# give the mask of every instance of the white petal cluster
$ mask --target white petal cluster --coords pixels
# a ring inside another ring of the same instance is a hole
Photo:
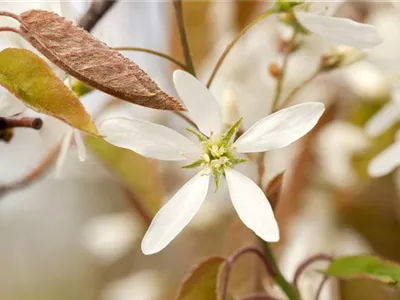
[[[302,137],[314,127],[324,111],[324,104],[315,102],[303,103],[277,112],[262,119],[256,123],[236,140],[221,145],[219,141],[228,135],[221,132],[223,127],[221,114],[221,110],[216,100],[203,84],[190,74],[183,71],[174,71],[174,83],[178,93],[187,108],[190,115],[200,130],[198,143],[193,142],[179,133],[160,125],[136,119],[120,118],[112,118],[102,121],[99,127],[99,132],[112,144],[132,150],[144,156],[164,160],[187,160],[202,169],[191,179],[163,206],[154,218],[142,242],[142,251],[146,254],[152,254],[160,251],[168,245],[183,229],[190,222],[201,206],[207,195],[210,183],[210,177],[215,174],[210,171],[215,163],[221,163],[220,158],[225,157],[226,163],[218,166],[226,179],[232,202],[242,222],[264,240],[274,242],[279,240],[279,229],[269,202],[264,193],[254,182],[234,169],[236,158],[236,153],[249,153],[262,152],[287,146]],[[197,160],[206,164],[197,164]]]

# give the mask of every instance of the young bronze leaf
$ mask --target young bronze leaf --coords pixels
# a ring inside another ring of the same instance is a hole
[[[197,266],[195,268],[184,281],[181,286],[178,296],[175,300],[215,300],[218,298],[217,291],[217,281],[220,269],[227,260],[221,257],[210,257],[201,263]]]
[[[54,74],[48,64],[35,54],[28,50],[8,48],[0,52],[0,84],[34,110],[57,118],[67,123],[76,128],[98,135],[97,130],[89,115],[73,92],[65,86],[63,82]]]
[[[64,18],[52,12],[39,10],[31,10],[21,14],[21,34],[39,51],[55,64],[74,77],[94,88],[126,101],[152,108],[170,110],[183,110],[181,104],[174,98],[163,92],[157,85],[139,66],[105,44],[96,39],[90,34]]]

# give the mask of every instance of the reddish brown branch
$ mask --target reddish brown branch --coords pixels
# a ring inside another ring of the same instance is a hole
[[[41,129],[43,122],[40,118],[34,118],[24,117],[20,119],[6,118],[0,118],[0,130],[4,130],[4,129],[20,127],[31,128],[37,130]]]

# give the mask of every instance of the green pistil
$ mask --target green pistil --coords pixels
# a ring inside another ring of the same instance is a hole
[[[196,168],[200,167],[209,169],[214,178],[216,185],[216,190],[219,186],[220,180],[226,168],[232,167],[237,164],[245,162],[247,160],[235,157],[233,144],[239,128],[242,119],[237,120],[226,133],[222,135],[219,139],[215,140],[208,138],[204,135],[196,130],[188,129],[187,130],[196,136],[203,146],[203,153],[197,161],[183,167],[184,168]]]

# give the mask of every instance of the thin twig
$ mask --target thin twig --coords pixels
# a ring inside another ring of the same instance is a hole
[[[259,293],[260,294],[254,294],[242,297],[237,300],[278,300],[278,299],[267,294],[263,294]]]
[[[41,129],[43,123],[42,119],[38,118],[36,118],[24,117],[19,119],[9,118],[4,118],[0,117],[0,130],[5,130],[3,129],[22,127],[27,128],[31,128],[37,130]]]
[[[95,26],[117,1],[115,0],[101,0],[103,1],[93,0],[89,8],[83,17],[79,20],[78,25],[86,30],[90,32]]]
[[[142,203],[137,195],[130,189],[126,187],[122,186],[124,192],[127,198],[129,204],[139,216],[142,220],[147,229],[150,225],[152,220],[152,216],[151,215],[142,204]]]
[[[187,68],[184,63],[183,63],[172,57],[164,53],[157,51],[145,48],[137,47],[115,47],[112,49],[119,51],[130,51],[143,52],[155,55],[168,60],[172,62],[178,66],[185,70],[187,70]]]
[[[41,162],[38,166],[31,171],[21,179],[9,184],[1,185],[0,188],[0,197],[2,197],[6,194],[12,191],[19,189],[25,188],[29,186],[34,182],[38,180],[44,176],[49,170],[56,158],[60,148],[60,143],[51,150]]]
[[[284,50],[284,53],[282,66],[279,73],[279,77],[277,78],[274,98],[272,103],[272,107],[271,111],[273,112],[277,110],[282,92],[283,88],[283,85],[287,69],[290,56],[292,52],[293,45],[297,36],[297,32],[294,32],[292,36]]]
[[[319,298],[322,292],[323,288],[325,284],[329,278],[328,276],[324,276],[324,277],[320,284],[316,293],[315,300],[319,300]]]
[[[333,258],[331,255],[325,254],[317,254],[307,259],[302,263],[300,264],[296,270],[293,280],[293,284],[298,290],[298,287],[299,279],[307,267],[314,263],[314,262],[321,261],[327,261],[329,262],[333,260]]]
[[[287,106],[292,102],[294,98],[298,93],[315,79],[320,73],[320,69],[318,69],[318,70],[314,72],[306,79],[293,89],[282,103],[281,102],[280,108],[283,108]]]
[[[189,44],[186,30],[184,21],[182,4],[182,0],[172,0],[175,12],[175,16],[177,21],[177,26],[178,26],[182,49],[185,61],[186,68],[185,69],[190,73],[195,76],[196,76],[195,68],[192,57]]]
[[[256,24],[260,21],[267,17],[276,12],[275,8],[271,8],[263,13],[255,19],[242,30],[227,46],[220,57],[219,58],[213,70],[207,83],[207,85],[208,89],[211,85],[217,73],[225,59],[233,47],[243,35],[244,35]]]
[[[226,300],[227,296],[227,291],[230,275],[233,265],[237,259],[238,259],[245,254],[250,253],[255,254],[263,263],[269,275],[273,276],[274,273],[272,265],[259,249],[252,247],[249,247],[241,249],[240,250],[230,257],[226,263],[225,270],[225,275],[223,283],[222,281],[221,292],[221,300]]]

